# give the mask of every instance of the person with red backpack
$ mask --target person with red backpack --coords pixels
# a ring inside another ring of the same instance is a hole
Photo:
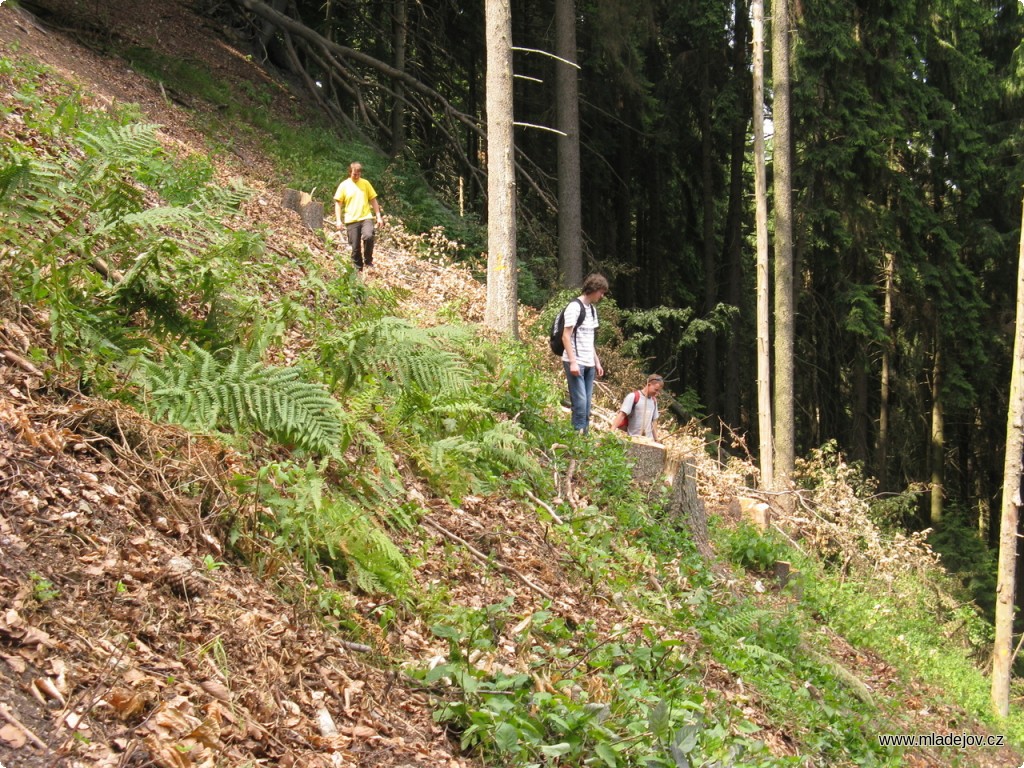
[[[644,436],[656,441],[656,421],[658,417],[657,395],[662,390],[664,383],[663,377],[653,373],[647,379],[645,386],[640,390],[636,390],[626,395],[614,420],[614,426],[625,431],[631,436]]]

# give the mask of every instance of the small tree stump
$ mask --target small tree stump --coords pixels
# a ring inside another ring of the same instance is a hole
[[[325,209],[323,204],[315,200],[311,200],[301,203],[299,213],[307,227],[313,230],[322,229],[325,217]]]
[[[771,522],[771,509],[768,504],[753,498],[741,496],[733,500],[730,506],[730,513],[736,519],[750,522],[762,532],[767,530]]]
[[[659,480],[664,474],[666,461],[666,451],[663,445],[640,438],[631,438],[627,444],[627,452],[634,460],[633,477],[636,482],[649,483]]]
[[[699,553],[707,560],[711,560],[713,556],[708,537],[706,512],[704,504],[697,491],[695,469],[692,463],[684,459],[680,463],[672,482],[672,493],[669,505],[669,514],[685,525],[690,532]]]
[[[282,198],[282,205],[286,208],[297,212],[308,228],[315,230],[323,228],[324,213],[325,209],[323,204],[313,199],[309,193],[292,189],[285,189]]]
[[[798,600],[802,599],[803,587],[802,573],[798,570],[793,568],[790,562],[780,560],[775,563],[774,570],[774,574],[779,586],[780,590],[789,586],[792,594]]]

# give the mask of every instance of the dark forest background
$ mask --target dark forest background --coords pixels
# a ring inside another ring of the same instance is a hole
[[[1024,12],[1020,1],[910,0],[903,2],[800,0],[793,5],[792,107],[796,324],[796,453],[831,444],[878,482],[878,494],[912,492],[915,502],[893,509],[893,522],[912,528],[938,526],[955,539],[965,526],[995,544],[1014,316],[1014,288],[1024,165]],[[613,300],[645,335],[640,352],[716,433],[737,434],[756,447],[751,54],[750,9],[746,0],[586,0],[575,7],[579,87],[583,270],[601,270],[611,278]],[[471,221],[485,219],[484,3],[390,0],[279,0],[273,7],[249,0],[206,8],[248,37],[268,64],[307,88],[338,127],[360,130],[394,162],[418,169],[445,201]],[[520,297],[540,306],[559,283],[557,134],[533,127],[518,127]],[[545,127],[556,123],[556,60],[535,51],[555,51],[555,6],[544,0],[512,2],[513,38],[515,52],[515,121]],[[766,60],[766,100],[771,118],[771,60]]]

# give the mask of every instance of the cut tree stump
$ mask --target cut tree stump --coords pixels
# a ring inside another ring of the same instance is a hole
[[[324,214],[324,204],[314,200],[309,193],[288,188],[284,191],[282,199],[283,206],[298,213],[308,228],[315,230],[323,228]]]
[[[695,468],[692,462],[683,457],[672,481],[672,492],[668,510],[670,515],[681,522],[689,530],[698,551],[706,560],[711,560],[713,556],[708,537],[706,511],[697,489]]]
[[[780,560],[775,563],[774,570],[774,574],[779,586],[780,590],[784,589],[789,586],[791,594],[798,600],[802,600],[803,590],[803,579],[801,571],[793,568],[791,562]]]
[[[663,477],[666,467],[666,450],[664,445],[642,438],[635,437],[630,439],[626,446],[627,452],[634,460],[633,477],[635,481],[642,483],[650,483],[658,480]]]
[[[731,502],[729,511],[732,517],[737,520],[743,520],[752,524],[763,533],[771,526],[771,507],[766,503],[750,497],[741,496],[736,498]]]

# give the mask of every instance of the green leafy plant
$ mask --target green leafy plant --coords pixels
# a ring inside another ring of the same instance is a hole
[[[304,381],[299,369],[267,366],[245,349],[235,349],[223,363],[212,354],[193,344],[186,350],[172,349],[160,362],[146,361],[141,371],[141,382],[149,392],[149,403],[159,417],[197,428],[211,429],[225,424],[235,430],[258,429],[282,442],[324,455],[339,456],[344,450],[341,407],[322,385]]]
[[[767,573],[773,568],[777,560],[784,559],[782,549],[769,532],[762,531],[747,522],[725,531],[724,549],[731,562],[743,568],[761,573]]]
[[[60,596],[60,592],[52,582],[37,572],[31,572],[29,575],[32,585],[32,599],[41,605],[45,604]]]
[[[0,255],[11,291],[25,301],[46,305],[59,362],[121,359],[130,351],[147,347],[146,330],[208,338],[220,319],[232,315],[229,283],[242,272],[225,268],[237,257],[259,250],[259,239],[229,231],[219,223],[218,216],[236,209],[247,193],[242,188],[213,186],[208,164],[171,161],[156,139],[156,126],[136,120],[122,124],[119,116],[82,108],[79,95],[70,94],[56,110],[42,105],[32,113],[37,128],[60,138],[49,155],[38,152],[31,144],[8,143],[0,152],[0,208],[5,224],[0,229]],[[23,100],[34,100],[32,75],[17,80]],[[208,310],[203,318],[181,308],[192,301]]]
[[[256,515],[254,533],[295,554],[304,564],[311,576],[317,577],[324,566],[355,588],[370,593],[403,593],[410,576],[410,568],[404,556],[363,503],[342,497],[329,488],[324,477],[324,465],[310,462],[302,466],[287,462],[266,465],[253,481],[238,480],[242,492],[253,494],[265,509]]]

